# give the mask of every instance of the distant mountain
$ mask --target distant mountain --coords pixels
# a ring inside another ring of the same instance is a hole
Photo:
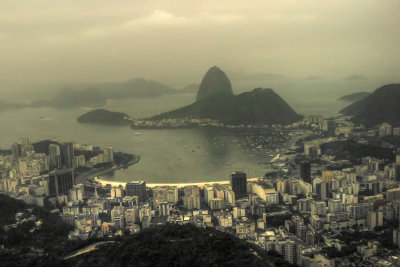
[[[369,92],[359,92],[355,93],[343,96],[337,100],[339,100],[349,102],[354,102],[366,97],[372,93]]]
[[[80,123],[97,124],[118,125],[127,125],[131,123],[131,119],[130,116],[124,113],[118,112],[114,112],[103,109],[98,109],[91,111],[84,114],[78,117],[77,120]]]
[[[390,123],[395,126],[400,126],[400,84],[389,84],[381,87],[375,90],[372,94],[353,103],[339,112],[346,115],[353,115],[354,120],[367,126],[373,126],[381,123],[386,122]]]
[[[191,83],[193,84],[189,84],[184,87],[180,90],[180,92],[185,93],[195,93],[197,92],[199,88],[199,84]]]
[[[197,94],[197,101],[199,101],[210,97],[217,96],[232,96],[233,94],[231,83],[226,75],[221,69],[215,66],[208,70],[203,79],[199,87]]]
[[[11,103],[2,101],[1,99],[0,102],[0,111],[12,108],[18,108],[23,106],[23,104]]]
[[[172,88],[168,86],[155,81],[143,79],[144,78],[136,78],[120,83],[104,83],[94,84],[95,87],[98,88],[102,95],[109,99],[130,98],[145,98],[158,97],[165,94],[169,94],[178,93],[179,91]]]
[[[102,106],[106,104],[107,100],[103,95],[101,95],[97,89],[93,89],[76,90],[68,88],[60,90],[51,100],[41,100],[33,102],[28,106],[33,107],[44,107],[65,108],[69,108],[81,106]]]
[[[97,106],[99,107],[105,105],[108,99],[137,98],[147,98],[158,97],[167,94],[179,93],[179,91],[157,82],[140,78],[137,78],[120,83],[108,82],[104,83],[82,84],[75,84],[68,88],[60,90],[51,100],[37,100],[27,106],[32,107],[44,107],[67,108],[82,106]]]

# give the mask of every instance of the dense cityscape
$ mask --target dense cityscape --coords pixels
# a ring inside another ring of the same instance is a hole
[[[259,178],[247,177],[245,171],[233,171],[229,176],[229,183],[218,182],[183,186],[170,184],[153,186],[146,186],[146,181],[138,179],[119,186],[92,179],[96,174],[92,169],[100,164],[102,172],[116,167],[113,149],[109,147],[101,148],[70,142],[61,144],[45,143],[47,151],[38,152],[27,138],[14,143],[9,151],[2,151],[0,160],[1,172],[0,189],[2,193],[30,204],[44,207],[61,218],[64,223],[73,227],[67,238],[71,240],[114,240],[119,236],[131,235],[147,228],[170,223],[179,225],[192,224],[202,228],[210,227],[229,233],[256,245],[267,251],[277,251],[287,262],[301,266],[348,266],[352,263],[362,266],[391,266],[400,264],[398,248],[400,244],[399,216],[400,200],[400,153],[394,154],[398,147],[390,144],[390,140],[400,140],[400,128],[394,128],[387,123],[368,129],[356,125],[346,117],[330,118],[326,119],[321,116],[306,116],[303,121],[282,127],[293,132],[309,133],[299,140],[297,148],[276,157],[269,163],[274,169],[273,173],[260,174]],[[326,148],[328,144],[352,142],[367,148],[378,140],[385,140],[382,148],[390,152],[386,155],[377,154],[376,149],[362,149],[365,154],[357,158],[344,159],[336,152]],[[26,210],[15,214],[15,223],[3,226],[5,233],[32,220],[35,228],[40,228],[41,222]],[[69,259],[91,251],[87,247],[70,254]],[[3,243],[1,250],[8,249]]]
[[[97,1],[2,0],[0,7],[0,267],[98,267],[209,267],[389,267],[400,266],[400,78],[400,0],[320,1],[316,0],[254,1],[239,0]]]

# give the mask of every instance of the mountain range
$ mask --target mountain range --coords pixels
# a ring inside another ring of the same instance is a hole
[[[35,101],[27,106],[34,107],[46,107],[65,108],[69,108],[81,106],[101,106],[106,104],[107,100],[97,89],[91,88],[92,89],[77,90],[69,88],[66,88],[59,91],[54,97],[49,100],[41,100]]]

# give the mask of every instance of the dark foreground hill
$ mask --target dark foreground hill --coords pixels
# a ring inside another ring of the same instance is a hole
[[[340,111],[340,113],[347,115],[351,115],[354,117],[354,121],[361,123],[367,126],[373,126],[385,122],[387,122],[395,126],[400,126],[400,84],[389,84],[381,87],[377,89],[370,95],[352,104]]]
[[[356,93],[355,93],[343,96],[337,100],[339,100],[349,102],[354,102],[366,97],[370,95],[372,93],[366,92],[358,92]]]
[[[246,92],[238,95],[223,95],[206,98],[184,107],[152,117],[151,119],[156,120],[170,118],[181,118],[188,117],[213,119],[218,120],[224,123],[235,124],[289,124],[295,122],[301,118],[282,98],[271,89],[265,89],[257,88],[250,92]]]
[[[165,225],[148,228],[143,230],[136,234],[126,237],[120,242],[102,245],[98,250],[70,259],[70,263],[77,266],[192,266],[291,266],[281,258],[270,256],[263,250],[255,247],[244,241],[225,233],[216,230],[212,228],[203,229],[190,224],[181,226],[176,224],[165,224]]]
[[[98,109],[91,111],[84,114],[78,117],[77,120],[80,123],[97,124],[118,125],[127,125],[131,123],[131,119],[130,116],[124,113],[118,112],[114,112],[103,109]]]

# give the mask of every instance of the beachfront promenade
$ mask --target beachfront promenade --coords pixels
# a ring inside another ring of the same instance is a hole
[[[211,181],[207,182],[189,183],[152,183],[146,184],[147,187],[168,186],[177,186],[175,187],[181,188],[186,186],[195,185],[199,187],[199,188],[203,188],[205,186],[203,185],[212,184],[228,184],[230,183],[229,179],[224,181]],[[108,184],[112,185],[113,186],[119,186],[121,185],[125,187],[125,186],[127,182],[122,182],[103,180],[99,179],[95,176],[94,181],[104,186]],[[255,181],[263,177],[257,177],[255,178],[248,178],[247,181]]]

